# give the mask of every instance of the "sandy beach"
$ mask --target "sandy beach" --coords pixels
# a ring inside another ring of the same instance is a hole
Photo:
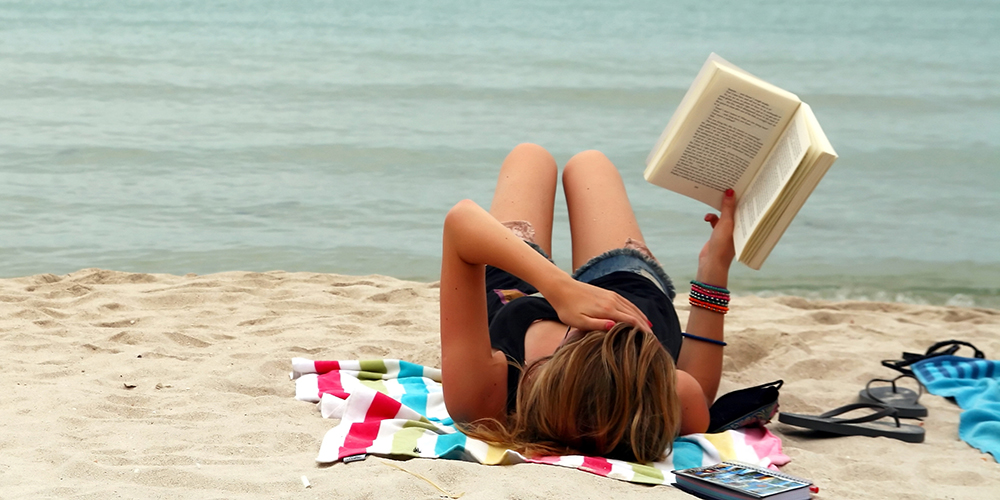
[[[359,463],[318,466],[314,461],[323,434],[336,423],[321,418],[314,404],[294,400],[294,385],[288,378],[291,358],[336,359],[396,358],[439,367],[437,286],[385,277],[275,272],[174,276],[85,269],[64,276],[42,275],[0,280],[0,385],[0,498],[336,498],[351,499],[442,498],[442,493],[425,481],[374,458]],[[781,409],[814,414],[854,401],[868,379],[894,375],[878,361],[899,357],[902,351],[921,352],[938,340],[959,339],[972,342],[994,360],[1000,355],[1000,310],[866,302],[821,302],[792,297],[737,296],[727,319],[727,346],[722,392],[783,378]],[[943,398],[924,394],[926,441],[920,444],[868,437],[820,438],[774,421],[770,426],[793,461],[782,470],[814,480],[821,490],[816,499],[1000,499],[1000,464],[957,438],[959,407]],[[693,498],[668,486],[645,487],[555,466],[525,465],[494,467],[456,461],[417,459],[392,462],[433,481],[449,493],[467,498]],[[676,301],[683,325],[687,314],[686,295]]]

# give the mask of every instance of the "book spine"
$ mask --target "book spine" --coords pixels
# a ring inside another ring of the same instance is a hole
[[[715,500],[756,500],[762,498],[758,496],[752,496],[743,494],[734,490],[728,490],[706,483],[695,481],[689,478],[683,478],[683,480],[679,476],[673,486],[699,497]]]

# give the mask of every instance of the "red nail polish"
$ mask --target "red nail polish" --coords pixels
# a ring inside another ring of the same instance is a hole
[[[615,322],[610,320],[606,321],[605,330],[610,330],[615,326]]]
[[[711,221],[712,214],[706,214],[704,218],[704,221],[709,222]]]
[[[725,191],[725,195],[728,197],[732,197],[734,194],[734,190],[730,188]]]

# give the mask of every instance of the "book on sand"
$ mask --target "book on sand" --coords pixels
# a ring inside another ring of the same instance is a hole
[[[647,159],[644,177],[648,182],[674,191],[720,209],[725,190],[734,188],[737,204],[734,238],[737,259],[753,269],[759,269],[784,232],[837,156],[810,107],[793,94],[758,78],[728,62],[713,53],[702,67]]]
[[[750,465],[737,462],[723,462],[718,464],[674,471],[677,487],[700,497],[711,499],[736,500],[807,500],[812,497],[809,487],[813,484],[807,480]]]

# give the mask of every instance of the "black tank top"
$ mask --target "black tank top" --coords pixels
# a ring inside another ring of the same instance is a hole
[[[520,366],[524,365],[525,358],[524,341],[528,327],[537,320],[559,320],[558,315],[552,306],[542,297],[530,295],[538,291],[526,282],[500,269],[488,267],[486,273],[489,330],[492,347],[504,353],[508,359]],[[622,271],[609,274],[590,282],[595,286],[614,291],[637,306],[653,324],[653,333],[667,351],[676,362],[681,347],[682,337],[678,318],[672,304],[664,293],[648,279],[636,273]],[[521,369],[509,365],[507,381],[507,412],[514,411]]]

